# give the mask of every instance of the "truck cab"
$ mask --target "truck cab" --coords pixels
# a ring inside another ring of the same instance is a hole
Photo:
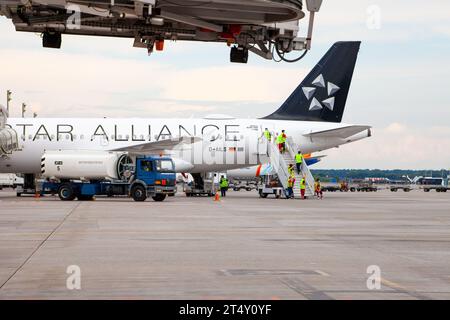
[[[136,201],[145,201],[148,196],[152,196],[153,200],[158,201],[163,201],[167,195],[172,196],[176,193],[176,176],[174,164],[171,158],[163,157],[146,156],[144,157],[137,157],[134,172],[134,178],[130,186],[130,196]]]

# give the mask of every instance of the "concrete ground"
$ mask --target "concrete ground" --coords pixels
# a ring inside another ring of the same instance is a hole
[[[187,198],[180,195],[161,203],[151,201],[136,203],[128,199],[100,199],[90,202],[62,202],[55,198],[16,198],[12,192],[0,191],[0,299],[53,299],[57,298],[72,299],[88,298],[125,299],[450,299],[450,193],[421,192],[327,193],[322,201],[259,199],[254,192],[229,192],[229,196],[219,203],[207,198]],[[79,266],[81,271],[81,290],[67,290],[67,268],[71,265]],[[368,290],[368,266],[379,266],[381,274],[381,289]]]

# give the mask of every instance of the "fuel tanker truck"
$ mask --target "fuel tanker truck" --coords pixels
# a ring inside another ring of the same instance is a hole
[[[172,159],[167,157],[153,156],[131,156],[125,152],[91,151],[75,151],[62,150],[58,151],[46,151],[41,158],[41,169],[42,177],[46,180],[43,184],[41,193],[57,193],[60,199],[64,201],[81,200],[92,200],[94,196],[130,196],[136,201],[145,201],[148,197],[152,197],[154,201],[162,201],[168,196],[173,196],[176,191],[176,175]]]

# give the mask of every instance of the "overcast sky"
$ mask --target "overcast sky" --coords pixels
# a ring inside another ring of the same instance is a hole
[[[11,22],[4,17],[0,17],[0,90],[12,89],[14,95],[12,116],[19,116],[21,102],[26,102],[39,116],[64,117],[179,117],[202,116],[213,113],[222,113],[240,117],[259,117],[269,114],[278,107],[335,41],[346,40],[363,40],[344,117],[344,122],[371,125],[374,129],[372,138],[325,152],[329,156],[315,168],[450,169],[450,1],[444,0],[381,0],[377,1],[359,0],[324,0],[322,9],[317,17],[312,50],[304,60],[295,64],[285,64],[266,61],[252,55],[247,65],[229,64],[229,49],[223,44],[183,43],[167,43],[165,51],[148,57],[144,49],[132,48],[132,39],[63,36],[62,50],[41,48],[41,40],[37,34],[16,32]],[[369,13],[375,4],[381,11],[380,29],[368,27]],[[5,94],[1,93],[0,103],[5,104]]]

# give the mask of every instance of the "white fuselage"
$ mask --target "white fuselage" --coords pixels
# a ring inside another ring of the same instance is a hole
[[[15,173],[40,173],[41,158],[45,151],[64,150],[114,150],[159,141],[164,139],[190,136],[203,139],[190,145],[184,145],[173,150],[166,150],[164,153],[175,158],[176,170],[180,172],[214,172],[247,167],[268,162],[266,151],[259,150],[259,142],[265,127],[274,133],[280,133],[283,129],[305,153],[321,151],[364,138],[368,136],[367,131],[344,139],[330,136],[313,139],[304,135],[317,131],[330,130],[345,127],[345,124],[337,123],[301,121],[281,121],[256,119],[213,118],[195,119],[91,118],[10,118],[7,125],[17,131],[19,138],[19,150],[8,156],[0,158],[0,172]]]

